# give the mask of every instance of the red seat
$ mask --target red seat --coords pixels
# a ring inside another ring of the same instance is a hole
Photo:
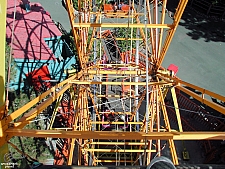
[[[113,8],[111,4],[104,4],[104,12],[111,11],[113,11]]]
[[[175,76],[178,71],[179,67],[173,64],[170,64],[167,69],[174,72],[174,74]]]
[[[122,11],[129,11],[129,7],[130,9],[129,5],[123,5],[121,8]]]

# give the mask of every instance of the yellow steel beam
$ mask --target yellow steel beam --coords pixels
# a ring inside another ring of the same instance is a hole
[[[145,28],[146,25],[147,27],[148,28],[173,28],[174,26],[170,24],[146,24],[148,25],[142,24],[136,24],[120,23],[112,23],[114,24],[110,23],[76,23],[72,26],[74,26],[74,28],[87,27],[94,27],[111,28],[115,28],[119,27],[128,28],[126,27],[133,28]]]
[[[149,139],[157,139],[166,140],[170,139],[179,140],[205,140],[203,139],[212,140],[223,140],[225,137],[225,132],[172,132],[151,132],[147,133],[143,132],[125,132],[103,131],[65,131],[45,130],[41,130],[21,129],[10,128],[6,130],[6,133],[12,136],[36,137],[42,137],[47,138],[45,137],[58,138],[70,138],[91,139],[103,139],[128,140],[132,140],[135,138],[136,140]]]
[[[55,91],[56,87],[54,87],[52,88],[31,101],[24,106],[17,110],[11,114],[7,116],[8,117],[2,120],[1,121],[1,122],[3,126],[5,125],[7,126],[9,122],[13,121],[14,120],[25,112],[36,104],[40,101],[47,97],[50,93]],[[58,89],[58,84],[57,87]]]
[[[138,105],[135,107],[134,112],[130,118],[129,117],[129,121],[132,121],[136,114],[136,113],[140,107],[142,103],[142,102],[144,99],[146,94],[146,90],[145,89],[141,96],[139,102],[138,100]]]
[[[69,128],[51,128],[51,130],[60,130],[69,131],[73,129],[74,128],[67,127]]]
[[[91,142],[88,144],[99,145],[133,145],[131,146],[138,145],[145,145],[145,143],[141,142]]]
[[[93,81],[83,81],[73,80],[69,83],[78,84],[84,84],[91,85],[95,84],[102,85],[141,85],[145,86],[146,84],[146,82],[109,82]],[[176,83],[159,82],[150,82],[147,84],[152,85],[172,85]]]
[[[132,115],[134,113],[132,112],[99,112],[99,114],[112,114],[110,113],[117,114],[121,114]]]
[[[5,80],[6,82],[5,75],[5,58],[6,32],[6,19],[7,11],[6,13],[7,7],[7,0],[1,0],[0,3],[0,59],[1,57],[0,66],[0,121],[0,140],[5,140],[6,134],[5,136],[4,129],[8,128],[6,127],[8,126],[3,126],[4,124],[5,123],[1,120],[6,113],[7,113],[5,107],[6,109],[5,102]],[[3,162],[4,162],[4,157],[7,152],[8,154],[8,146],[6,143],[5,145],[0,147],[0,163]],[[2,166],[1,164],[0,168],[4,168],[3,164]]]
[[[170,77],[166,75],[162,74],[161,74],[160,78],[168,78],[172,80],[178,84],[180,84],[175,87],[177,88],[189,95],[191,96],[202,103],[203,103],[212,108],[223,114],[225,114],[225,107],[222,106],[207,99],[203,96],[206,94],[211,97],[219,100],[225,102],[225,97],[210,91],[200,87],[194,85],[183,81],[175,77]],[[191,88],[202,93],[203,94],[199,95],[192,91],[180,85],[183,85]]]
[[[187,86],[197,91],[202,93],[203,96],[205,94],[210,96],[221,101],[225,102],[225,97],[221,95],[215,93],[208,90],[192,84],[187,82],[183,81],[180,79],[176,77],[172,77],[167,75],[169,74],[164,74],[161,72],[157,72],[160,73],[156,75],[159,76],[159,77],[164,79],[165,80],[167,79],[168,81],[166,82],[170,82],[174,81],[180,84],[180,85]]]
[[[83,47],[84,43],[82,43],[82,41],[84,37],[84,36],[81,32],[83,31],[80,29],[75,28],[74,26],[75,22],[74,24],[75,18],[74,13],[73,2],[70,0],[66,0],[66,7],[68,12],[69,20],[70,18],[70,23],[72,28],[72,32],[74,37],[75,45],[77,50],[79,61],[81,68],[83,68],[83,69],[87,67],[86,62],[84,55],[84,51],[82,47]],[[79,11],[81,10],[80,1],[78,1]],[[82,16],[80,14],[79,18],[80,22]]]
[[[122,75],[120,74],[127,75],[146,75],[146,71],[142,70],[87,70],[87,74],[92,74],[97,75],[102,74],[115,75],[113,74]],[[128,67],[127,69],[129,69]]]
[[[96,29],[95,27],[92,31],[92,35],[89,43],[88,49],[88,53],[90,53],[90,52],[93,47],[93,40],[97,38],[94,38],[96,33]],[[95,22],[96,24],[99,20],[101,16],[99,12],[97,12],[96,19],[95,18]],[[91,13],[92,13],[92,12],[91,11]]]
[[[90,88],[87,88],[88,93],[90,98],[91,98],[92,102],[92,103],[94,106],[94,107],[96,114],[97,115],[99,120],[100,120],[99,112],[98,109],[98,105],[97,107],[94,99],[94,95],[91,93]]]
[[[31,110],[18,120],[16,121],[16,125],[18,125],[14,127],[17,128],[23,128],[25,125],[30,123],[30,121],[28,121],[33,119],[39,114],[53,102],[61,95],[70,87],[70,84],[66,84],[68,85],[63,86],[61,90],[55,93],[55,90],[53,90],[52,96],[48,96],[50,97],[36,107]],[[10,121],[14,120],[11,116],[13,113],[8,116],[11,118],[6,118],[1,121],[0,122],[1,123],[5,125],[2,125],[2,130],[4,134],[7,129]],[[7,139],[0,139],[0,146],[7,142],[11,137],[9,136],[8,135]],[[18,114],[20,113],[21,114],[25,112],[27,110],[22,110],[23,106],[20,110],[19,108],[20,112]],[[14,115],[13,117],[15,117]]]
[[[97,121],[93,122],[95,121],[93,121],[89,123],[94,124],[129,124],[127,125],[134,124],[143,124],[143,122],[117,122],[115,121],[111,122],[105,121],[107,122]]]
[[[136,161],[132,160],[126,160],[128,159],[124,160],[121,160],[122,157],[120,157],[120,160],[97,160],[99,159],[95,160],[95,162],[99,162],[103,163],[101,162],[112,163],[117,163],[115,162],[119,163],[118,162],[122,163],[127,162],[125,163],[130,163],[131,162],[132,163]],[[113,156],[113,158],[114,158],[114,157]]]
[[[46,108],[51,104],[65,92],[70,86],[70,84],[65,85],[60,91],[59,91],[55,93],[43,102],[36,107],[31,110],[23,116],[23,117],[16,121],[17,122],[25,123],[30,120],[34,118]]]
[[[36,104],[44,99],[49,95],[52,93],[54,94],[57,88],[58,89],[60,88],[70,81],[76,78],[80,78],[82,76],[82,72],[79,73],[72,76],[66,80],[58,84],[47,91],[34,99],[19,109],[12,113],[2,120],[0,122],[2,125],[3,126],[8,126],[9,122],[13,121],[14,120],[25,112]],[[70,87],[67,84],[68,88]]]
[[[157,104],[155,105],[156,109],[156,124],[157,132],[160,132],[160,122],[161,124],[160,119],[160,113],[159,106],[161,105]],[[158,157],[159,156],[161,156],[161,144],[160,139],[158,139],[156,140],[157,146]],[[155,98],[156,103],[159,103],[159,99],[161,99],[159,96],[159,90],[161,90],[159,86],[155,86],[156,88],[156,92],[155,90],[156,96],[156,100]]]
[[[59,105],[61,101],[63,95],[62,94],[59,98],[58,97],[53,111],[52,116],[50,120],[50,125],[49,123],[48,129],[50,129],[51,130],[53,125],[58,111]]]
[[[0,107],[0,119],[2,119],[3,118],[5,113],[6,113],[5,110],[6,112],[6,107],[7,106],[3,105],[1,106]],[[1,135],[1,134],[0,133],[0,135]]]
[[[84,148],[83,150],[91,152],[109,152],[113,153],[117,152],[122,153],[130,153],[134,152],[132,153],[137,152],[135,153],[140,152],[156,152],[156,150],[145,150],[141,149],[143,150],[137,149],[90,149]]]
[[[156,37],[156,35],[154,35],[155,29],[153,31],[153,28],[150,28],[149,32],[150,34],[149,40],[151,44],[152,52],[151,52],[153,57],[152,58],[153,63],[155,63],[155,57],[154,59],[155,51],[155,45],[156,41],[154,40]],[[153,18],[155,22],[155,16],[151,16],[151,10],[153,9],[151,9],[149,1],[148,2],[147,0],[145,5],[147,6],[147,17],[148,23],[152,24],[152,18]],[[154,10],[155,12],[155,7]]]
[[[96,68],[99,70],[94,70],[90,69],[90,66],[88,69],[84,70],[82,70],[82,73],[86,75],[87,74],[96,74],[94,73],[101,74],[105,74],[109,73],[114,74],[118,73],[121,74],[138,74],[136,73],[143,74],[147,71],[143,70],[139,69],[140,70],[135,70],[133,69],[137,69],[137,66],[134,67],[133,63],[131,66],[127,66],[123,64],[116,65],[110,64],[100,65],[102,64],[97,64],[92,68]],[[67,73],[69,74],[76,73],[77,70],[67,70],[66,74]],[[101,70],[99,69],[103,69],[105,68],[110,68],[113,70]],[[116,70],[114,69],[118,69],[120,68],[125,68],[128,70]],[[132,68],[133,70],[131,70]],[[137,72],[135,73],[135,71]],[[149,73],[151,73],[150,71]]]
[[[128,12],[124,12],[124,11],[117,10],[117,12],[112,11],[108,11],[101,13],[103,12],[90,12],[90,14],[97,14],[95,15],[100,14],[98,15],[105,14],[103,15],[112,14],[123,14],[121,15],[125,14],[123,15],[128,15]],[[140,12],[138,13],[130,14],[130,16],[135,15],[136,16],[138,15],[142,16],[140,15],[144,15],[146,14]]]
[[[146,43],[147,37],[145,37],[145,33],[141,27],[140,29],[140,34],[142,38],[145,45],[146,47],[146,45],[147,41]],[[136,15],[136,20],[137,24],[141,24],[141,22],[138,15]],[[133,11],[134,13],[135,15],[137,13],[135,9],[135,7]],[[148,49],[147,47],[147,49],[150,53],[150,49],[147,44]],[[145,27],[144,26],[144,28],[145,28]]]
[[[196,90],[197,91],[201,92],[203,96],[205,94],[211,96],[211,97],[219,100],[225,102],[225,97],[210,91],[205,89],[192,84],[186,82],[179,79],[172,78],[174,79],[181,84],[185,86],[187,86],[191,88]],[[201,97],[204,98],[204,96]]]
[[[107,67],[108,69],[108,67],[123,68],[134,68],[132,63],[127,63],[129,64],[121,63],[123,64],[119,63],[113,63],[109,64],[98,64],[99,66],[103,66],[99,68],[103,68]],[[138,66],[137,64],[136,66]]]
[[[160,55],[156,65],[158,69],[159,69],[161,65],[168,50],[170,44],[175,33],[176,29],[178,25],[184,10],[188,1],[189,0],[181,0],[183,1],[179,1],[179,4],[176,10],[176,12],[174,16],[174,21],[172,25],[174,26],[173,28],[168,31],[164,44],[160,52]]]
[[[165,125],[165,127],[167,130],[167,131],[171,132],[171,128],[167,112],[166,107],[164,100],[164,96],[162,92],[162,90],[160,90],[159,93],[161,105],[160,104],[163,113]],[[177,155],[176,148],[174,142],[174,140],[173,139],[169,139],[169,145],[171,152],[172,160],[175,165],[178,165],[179,164]]]
[[[118,40],[129,40],[130,42],[130,40],[134,41],[139,40],[144,40],[141,38],[118,38],[120,37],[116,38],[116,37],[113,39]]]
[[[161,22],[163,25],[165,21],[166,9],[167,0],[164,0],[162,6],[162,13],[161,18]],[[159,35],[158,51],[158,55],[160,55],[162,42],[163,36],[163,30],[161,27]]]
[[[171,92],[173,101],[176,114],[177,118],[178,126],[180,132],[184,131],[183,130],[181,120],[180,113],[179,109],[176,95],[175,88],[173,88],[175,87],[171,88]]]
[[[107,17],[111,17],[118,18],[133,18],[137,16],[131,15],[129,16],[123,13],[117,14],[112,13],[108,13],[104,15]]]
[[[0,107],[4,105],[5,103],[5,54],[6,36],[6,14],[7,2],[6,0],[2,0],[0,3],[0,24],[1,22],[0,31],[0,36],[1,34],[0,43],[0,55],[1,59],[0,66]],[[0,113],[2,113],[1,111]]]
[[[69,146],[69,152],[67,161],[67,165],[72,165],[73,157],[74,157],[73,153],[74,155],[75,142],[75,138],[72,138]],[[75,110],[77,110],[78,100],[80,87],[77,87],[75,92],[74,90],[74,93],[72,92],[70,92],[73,104],[74,111]],[[76,115],[77,117],[78,112],[74,113],[77,114],[74,116],[73,117],[73,128],[71,128],[71,130],[76,131],[76,124],[77,126]],[[66,129],[67,131],[69,130],[67,129]]]
[[[71,142],[69,146],[69,152],[67,165],[72,165],[73,156],[75,144],[75,140],[74,137],[71,141]]]
[[[119,95],[98,95],[95,97],[102,98],[100,97],[104,97],[111,98],[109,97],[117,98],[121,98],[123,96]]]
[[[182,91],[191,96],[202,103],[207,105],[212,108],[223,114],[225,114],[225,107],[222,106],[218,104],[208,100],[208,99],[205,98],[200,96],[197,94],[191,91],[186,88],[181,86],[179,86],[175,87]]]

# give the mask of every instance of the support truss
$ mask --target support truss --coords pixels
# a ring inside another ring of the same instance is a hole
[[[181,0],[172,19],[166,16],[166,0],[162,0],[162,5],[156,0],[139,5],[131,1],[127,11],[106,11],[103,3],[97,8],[92,1],[84,0],[78,0],[78,9],[74,9],[73,0],[66,0],[66,4],[74,38],[80,68],[78,73],[74,70],[69,70],[70,77],[44,93],[18,110],[4,118],[0,122],[0,147],[14,136],[54,138],[64,138],[64,148],[62,152],[66,157],[64,164],[72,165],[74,160],[77,165],[102,165],[110,163],[117,165],[148,165],[154,156],[162,156],[162,141],[168,141],[172,162],[178,166],[178,157],[174,140],[223,140],[225,136],[224,132],[191,132],[183,131],[176,91],[178,89],[218,111],[224,114],[225,108],[206,99],[204,94],[224,102],[224,97],[182,81],[174,76],[172,72],[161,67],[163,61],[188,0]],[[22,129],[34,119],[55,101],[57,102],[52,115],[49,130],[36,130]],[[169,113],[165,102],[165,98],[168,92],[172,93],[178,128],[172,128],[170,124]],[[57,128],[53,127],[57,115],[67,120],[64,126]],[[115,33],[114,28],[124,28],[126,36]],[[200,91],[202,95],[198,95],[184,86]],[[63,97],[65,92],[70,93],[67,100]],[[124,42],[122,46],[118,45],[120,41]],[[135,49],[134,43],[138,44]],[[141,108],[146,104],[146,108]],[[24,113],[24,117],[19,117]]]

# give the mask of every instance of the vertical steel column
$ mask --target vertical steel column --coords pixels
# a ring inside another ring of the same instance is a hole
[[[96,65],[97,51],[97,41],[95,38],[94,43],[94,64]],[[96,98],[96,91],[97,85],[94,85],[94,103],[93,107],[96,103],[97,103]],[[96,113],[94,107],[93,108],[92,117],[94,119],[92,119],[95,123],[96,119]],[[92,126],[92,130],[96,130],[96,124],[92,124],[95,126]],[[97,80],[95,75],[94,78],[95,82]]]
[[[158,58],[158,28],[155,28],[155,36],[154,34],[155,38],[155,57],[157,61]],[[155,11],[154,9],[155,15],[154,14],[155,19],[154,17],[155,24],[158,24],[158,0],[155,0],[155,9],[154,7]]]
[[[81,89],[76,87],[76,89],[77,91],[75,91],[76,93],[71,94],[71,98],[73,98],[72,102],[73,100],[74,111],[73,126],[72,125],[73,131],[75,131],[77,130],[77,120],[78,112],[77,112],[79,108],[79,103],[78,98],[79,100],[79,95],[78,91],[80,90]],[[72,163],[74,155],[75,146],[76,142],[75,143],[75,138],[72,138],[71,141],[69,151],[68,160],[67,165],[72,165]]]
[[[97,51],[97,41],[95,37],[94,42],[94,47],[93,45],[94,49],[94,63],[96,66]],[[94,163],[94,152],[92,152],[91,154],[90,152],[89,165],[90,166],[92,166]],[[95,107],[94,107],[93,107],[92,116],[92,121],[95,122],[96,122],[96,114]],[[94,85],[94,101],[93,106],[96,106],[94,105],[97,103],[96,96],[96,89],[97,85]],[[96,129],[96,125],[94,122],[92,125],[92,131],[95,131]],[[91,148],[94,149],[95,147],[95,145],[91,145]],[[97,78],[96,80],[96,75],[94,75],[94,79],[96,82]],[[94,1],[95,3],[95,0]]]
[[[146,127],[145,125],[146,131],[144,132],[148,133],[149,116],[149,109],[148,111],[149,105],[149,90],[148,83],[149,79],[148,70],[148,41],[147,36],[148,38],[147,27],[147,10],[146,6],[147,4],[147,0],[144,0],[144,16],[145,32],[145,38],[146,42],[145,46],[146,62],[145,60],[146,64],[146,111],[145,118],[146,122],[145,123]],[[145,166],[146,162],[146,151],[144,151],[143,163]],[[145,140],[145,150],[147,147],[147,140]]]
[[[149,103],[149,93],[148,89],[149,91],[148,83],[149,79],[148,70],[148,46],[146,42],[145,46],[146,58],[146,116],[145,114],[146,120],[146,133],[148,133],[148,129],[149,115],[148,109]],[[145,32],[145,37],[146,39],[145,39],[147,43],[147,19],[146,13],[147,15],[146,4],[147,4],[146,0],[144,0],[144,16]]]
[[[166,7],[167,1],[168,0],[164,0],[162,6],[162,11],[161,20],[161,24],[164,24],[165,20]],[[163,30],[165,29],[161,28],[160,27],[159,41],[158,51],[158,55],[160,55],[161,47],[163,36]]]
[[[162,110],[163,115],[165,124],[165,128],[169,131],[167,132],[171,132],[171,129],[169,120],[166,108],[166,106],[164,101],[164,97],[161,89],[159,92],[159,97],[161,105],[160,106]],[[174,145],[174,140],[170,139],[167,141],[169,141],[169,145],[171,152],[172,160],[174,164],[174,165],[178,165],[179,164],[177,155],[176,150],[175,143]]]
[[[183,131],[181,120],[179,109],[178,103],[176,95],[175,88],[173,88],[175,87],[171,88],[171,92],[173,101],[176,114],[178,123],[178,127],[180,132],[184,132]]]
[[[1,22],[0,31],[1,34],[0,39],[0,55],[1,59],[0,66],[0,107],[4,105],[5,103],[5,51],[6,33],[6,2],[8,1],[4,0],[0,2],[0,24]]]
[[[160,86],[156,86],[156,103],[155,101],[156,107],[156,118],[157,132],[160,132],[160,117],[159,102],[160,104],[159,95],[159,91],[160,89],[161,91]],[[161,156],[161,150],[160,141],[161,140],[157,139],[157,152],[158,156]]]
[[[0,3],[0,35],[1,33],[0,40],[0,55],[1,59],[0,66],[0,118],[2,118],[3,113],[4,115],[5,105],[4,107],[5,103],[5,51],[6,33],[6,15],[7,1],[5,0],[1,0]],[[8,151],[8,147],[6,143],[5,145],[1,146],[0,149],[0,163],[3,162],[4,162],[4,156]],[[0,138],[3,139],[4,135],[2,125],[0,120]],[[0,165],[0,169],[2,168],[2,165]]]
[[[150,28],[150,38],[149,36],[150,40],[152,52],[152,55],[154,56],[155,50],[154,37],[153,32],[153,28]],[[152,18],[150,5],[149,1],[147,1],[147,5],[146,3],[148,14],[148,23],[151,24],[152,24],[152,20],[151,16]],[[154,61],[155,58],[154,57],[152,58],[153,60],[151,61]]]
[[[154,120],[155,116],[154,117],[155,113],[155,110],[153,102],[154,104],[154,92],[152,92],[150,94],[150,100],[151,104],[149,104],[149,112],[151,112],[151,117],[150,121],[149,130],[151,132],[153,132],[154,123],[155,119]],[[147,165],[149,164],[151,159],[151,155],[152,155],[150,151],[147,156]],[[152,140],[149,140],[148,145],[149,150],[153,149],[152,148]],[[152,91],[155,89],[153,87]]]
[[[136,48],[135,59],[135,63],[137,67],[139,64],[139,41],[140,40],[136,40]],[[139,106],[138,105],[138,97],[139,99],[138,94],[138,85],[135,85],[135,97],[136,95],[135,100],[135,107]],[[136,121],[139,122],[139,113],[138,108],[136,112],[133,113],[136,113]],[[138,39],[140,38],[140,32],[139,28],[137,28],[136,37]],[[135,82],[138,82],[139,78],[138,76],[135,76]],[[139,124],[136,125],[136,130],[139,131]]]

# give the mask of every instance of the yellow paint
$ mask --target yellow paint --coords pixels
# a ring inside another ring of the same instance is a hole
[[[4,105],[5,95],[5,77],[5,49],[6,33],[6,0],[0,2],[0,33],[1,33],[0,40],[0,55],[1,59],[0,66],[0,106]]]
[[[1,59],[0,66],[0,107],[4,105],[5,103],[5,51],[6,33],[6,0],[1,0],[0,3],[0,39],[0,55]],[[4,162],[4,156],[8,151],[8,145],[6,144],[0,147],[0,163]],[[0,165],[0,169],[5,168],[4,166]],[[2,129],[1,125],[0,127],[0,131]]]
[[[176,95],[175,88],[171,88],[172,97],[174,104],[176,114],[177,118],[179,131],[182,132],[183,130],[181,120],[179,109]]]

